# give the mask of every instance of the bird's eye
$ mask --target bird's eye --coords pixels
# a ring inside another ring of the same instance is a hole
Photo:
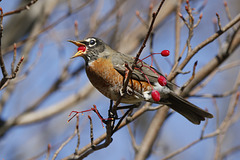
[[[90,40],[89,44],[93,46],[94,44],[95,46],[96,41],[94,40]]]

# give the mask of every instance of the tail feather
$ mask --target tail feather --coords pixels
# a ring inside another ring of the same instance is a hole
[[[195,124],[200,124],[200,122],[205,120],[205,118],[213,118],[213,115],[206,111],[189,102],[181,97],[172,92],[168,94],[170,95],[169,96],[168,100],[170,103],[168,106],[185,117],[190,121]]]

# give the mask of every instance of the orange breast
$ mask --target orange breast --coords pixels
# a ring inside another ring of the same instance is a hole
[[[120,91],[123,85],[123,77],[119,72],[114,69],[113,65],[109,59],[102,58],[98,58],[98,59],[90,63],[88,67],[86,68],[86,72],[90,81],[93,85],[95,87],[103,94],[107,97],[113,100],[115,100],[118,98]],[[129,87],[130,87],[135,91],[141,94],[144,91],[151,90],[151,89],[150,85],[146,82],[134,80],[133,79],[129,81]],[[131,95],[127,95],[132,97],[136,98],[135,97]],[[125,97],[128,98],[129,100],[129,97]]]

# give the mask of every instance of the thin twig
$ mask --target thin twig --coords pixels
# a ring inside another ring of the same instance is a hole
[[[195,29],[198,25],[199,25],[202,18],[203,14],[201,13],[197,22],[194,26]]]
[[[224,5],[227,16],[229,21],[233,20],[232,19],[231,15],[227,2],[224,0]]]
[[[192,95],[194,94],[206,85],[207,83],[206,81],[210,81],[212,77],[216,74],[216,68],[225,61],[228,57],[234,53],[233,51],[236,49],[240,42],[240,38],[236,36],[238,32],[240,29],[240,24],[237,29],[232,35],[230,41],[225,48],[225,49],[220,50],[218,54],[198,72],[195,77],[196,77],[189,85],[185,90],[184,92],[190,92],[191,92],[194,87],[195,86],[204,79],[208,76],[207,80],[203,83],[198,87],[197,86],[195,91],[195,88],[191,94]],[[240,13],[239,16],[240,18]],[[182,93],[184,94],[186,93]]]
[[[233,147],[223,153],[222,154],[220,159],[223,160],[227,158],[227,156],[231,155],[231,154],[240,150],[240,146],[237,146]]]
[[[3,58],[1,45],[2,41],[2,37],[3,27],[2,23],[3,19],[3,12],[1,6],[0,8],[0,13],[1,11],[0,20],[0,64],[2,72],[3,77],[0,82],[0,90],[1,90],[7,86],[10,80],[11,79],[15,78],[20,66],[23,60],[23,58],[21,58],[17,66],[16,67],[15,72],[14,70],[14,66],[16,55],[16,48],[14,44],[14,53],[13,58],[14,56],[13,61],[11,65],[13,67],[11,68],[13,72],[12,75],[13,76],[9,76],[7,71],[5,67],[4,60]]]
[[[29,10],[31,5],[35,4],[38,0],[31,0],[28,4],[22,7],[20,7],[20,8],[13,11],[7,12],[2,15],[5,16],[6,16],[14,14],[19,13],[25,10]]]
[[[16,59],[17,51],[16,44],[15,42],[13,46],[14,46],[14,47],[13,62],[12,60],[11,68],[12,76],[14,73],[14,67]]]
[[[90,123],[90,133],[91,147],[93,149],[95,149],[95,146],[93,142],[94,138],[93,133],[93,128],[92,119],[88,114],[88,118]]]
[[[195,47],[191,52],[178,67],[179,70],[182,70],[193,56],[201,49],[213,41],[229,29],[233,26],[240,21],[240,12],[235,18],[222,28],[222,30],[220,30],[215,33],[204,41]],[[178,73],[174,72],[176,73],[171,74],[171,76],[169,76],[169,79],[170,81],[176,77]]]
[[[220,122],[219,118],[220,120],[219,113],[219,107],[218,106],[215,98],[213,98],[213,104],[216,111],[216,117],[215,115],[216,119],[216,128],[219,128]]]
[[[147,29],[149,27],[146,21],[140,16],[140,13],[137,9],[136,14],[137,17],[143,25],[146,26]]]
[[[77,115],[77,121],[76,125],[77,137],[78,138],[77,141],[77,145],[75,149],[75,154],[79,148],[80,144],[80,137],[79,124],[79,115]]]
[[[71,0],[67,0],[68,10],[68,11],[71,15],[72,12],[72,9]]]
[[[160,105],[159,105],[155,107],[152,107],[150,106],[146,109],[149,111],[154,111],[159,109],[163,107],[165,105],[162,104]]]
[[[151,58],[152,58],[152,62],[153,62],[157,70],[161,73],[163,73],[157,61],[153,55],[153,44],[154,36],[154,32],[152,32],[150,36],[150,55],[152,55]],[[152,67],[152,64],[151,65]]]
[[[147,107],[144,107],[144,106],[138,110],[134,113],[135,114],[131,116],[131,120],[128,120],[130,119],[124,121],[119,125],[118,130],[125,126],[129,123],[136,119],[146,112],[147,111]],[[77,152],[77,155],[81,155],[89,151],[89,148],[91,148],[91,143],[89,143],[89,144],[82,148]],[[107,133],[105,133],[99,137],[98,138],[94,140],[94,144],[96,145],[99,144],[106,139],[107,135]],[[70,159],[74,156],[76,155],[69,155],[71,156],[65,158],[63,159],[67,159],[71,158]]]
[[[194,23],[194,18],[192,14],[192,7],[191,9],[190,4],[188,0],[186,1],[187,5],[186,4],[185,9],[187,12],[189,17],[189,21],[187,26],[188,28],[188,38],[186,43],[187,45],[188,50],[187,51],[187,55],[192,51],[191,42],[192,36],[193,38]]]
[[[177,67],[179,63],[182,58],[183,54],[186,49],[187,46],[186,43],[181,53],[180,54],[180,55],[177,60],[177,62],[175,62],[174,66],[173,66],[171,71],[170,72],[171,74],[174,70],[175,72],[175,70]]]
[[[79,21],[75,20],[74,25],[74,32],[75,30],[74,34],[76,39],[79,39],[78,24],[78,22]]]
[[[71,140],[74,138],[77,133],[77,132],[76,128],[74,132],[65,142],[64,141],[54,154],[52,160],[55,160],[57,156],[66,144],[68,144],[70,141]]]
[[[222,28],[219,14],[217,12],[216,14],[217,18],[217,22],[220,32],[222,29]]]
[[[236,92],[238,93],[232,95],[230,100],[229,103],[227,113],[219,128],[220,132],[220,133],[217,137],[216,143],[217,142],[215,151],[215,155],[214,159],[217,160],[220,158],[222,145],[227,132],[229,128],[235,121],[233,121],[234,117],[235,109],[237,106],[237,105],[239,98],[239,92]],[[239,73],[235,83],[234,86],[238,85],[240,77],[240,73]]]
[[[216,74],[225,70],[240,66],[240,60],[235,60],[237,61],[234,61],[219,68],[214,71],[209,75],[208,76],[203,82],[192,90],[189,94],[189,96],[198,97],[204,97],[205,95],[206,94],[202,95],[197,95],[196,93],[200,91],[203,88],[213,79]],[[206,98],[207,97],[216,97],[227,96],[231,94],[235,89],[230,90],[232,91],[228,91],[220,95],[221,94],[207,94]]]
[[[235,61],[222,67],[216,70],[212,73],[211,74],[204,82],[192,91],[189,95],[193,97],[201,97],[216,98],[223,97],[231,95],[236,92],[238,91],[238,87],[240,84],[240,80],[238,80],[238,82],[235,86],[235,87],[230,90],[225,92],[221,94],[203,94],[199,95],[195,94],[197,92],[207,84],[214,76],[217,72],[220,72],[233,67],[238,66],[239,66],[239,61]]]
[[[131,139],[132,145],[136,153],[138,150],[138,146],[136,142],[136,140],[133,133],[130,125],[128,123],[127,125],[128,131],[130,135]],[[122,114],[124,114],[123,110],[121,110]]]
[[[62,22],[67,19],[67,17],[71,16],[72,14],[76,13],[82,9],[91,2],[94,0],[89,0],[87,1],[83,4],[74,9],[73,9],[71,14],[69,14],[69,12],[65,14],[57,19],[52,23],[41,30],[36,34],[35,34],[30,37],[28,37],[16,43],[17,48],[18,48],[24,44],[26,42],[30,40],[34,40],[38,38],[38,36],[39,36],[43,33],[44,33],[49,30],[53,28],[57,25],[61,23]],[[4,53],[12,51],[12,48],[6,48],[4,51]]]
[[[191,28],[190,27],[188,23],[181,13],[179,11],[178,14],[179,16],[187,27],[187,28]]]
[[[44,159],[48,160],[50,156],[51,146],[51,144],[48,144],[47,149],[47,151],[46,158]]]
[[[2,44],[2,39],[3,25],[2,26],[3,18],[3,11],[1,7],[0,8],[0,13],[1,11],[0,20],[0,64],[2,72],[4,78],[8,76],[7,70],[6,70],[3,57],[2,52],[2,48],[1,50]]]
[[[217,32],[219,27],[218,26],[217,22],[218,24],[217,19],[218,18],[213,18],[214,31]],[[217,38],[218,44],[219,44],[219,48],[222,48],[222,43],[220,38],[221,37]]]
[[[205,136],[201,137],[189,144],[184,147],[183,147],[168,155],[163,158],[162,160],[167,160],[175,156],[180,153],[181,153],[191,147],[204,139],[206,139],[214,137],[219,134],[219,131],[217,130]]]
[[[208,123],[208,119],[206,119],[206,120],[203,127],[201,131],[200,138],[201,140],[204,136],[204,133]]]
[[[175,22],[175,51],[174,64],[177,63],[179,57],[180,45],[180,41],[181,29],[181,25],[178,13],[182,12],[181,11],[181,8],[182,0],[178,0],[177,5],[176,13],[175,18],[176,19]]]
[[[19,70],[20,66],[22,63],[24,59],[24,56],[22,56],[17,65],[14,71],[10,77],[7,78],[12,79],[14,79],[15,78],[17,73]]]
[[[87,36],[91,36],[95,34],[100,27],[101,29],[101,26],[103,23],[104,22],[112,16],[113,16],[115,12],[117,12],[122,5],[126,2],[126,0],[122,0],[120,1],[116,1],[116,2],[114,6],[111,10],[106,13],[101,19],[97,20],[97,16],[99,15],[100,9],[103,6],[99,5],[98,6],[97,11],[94,12],[92,16],[90,22],[91,20],[90,26],[90,30]]]
[[[56,152],[55,152],[53,157],[52,160],[55,160],[57,156],[66,144],[68,144],[70,140],[72,140],[75,136],[75,135],[79,133],[79,127],[78,129],[79,123],[79,116],[77,116],[77,120],[75,129],[73,134],[64,142],[63,142]]]
[[[191,96],[192,97],[197,97],[212,98],[220,98],[228,96],[233,94],[237,92],[238,90],[238,88],[235,88],[229,91],[223,92],[225,93],[217,94],[199,94],[201,95],[196,94]]]
[[[198,60],[197,62],[196,60],[193,66],[193,70],[192,75],[188,81],[179,89],[182,91],[183,91],[186,86],[193,80],[195,76],[195,72]]]

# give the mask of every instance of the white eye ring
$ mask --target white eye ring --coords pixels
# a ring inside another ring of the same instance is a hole
[[[92,38],[90,38],[86,40],[89,42],[89,47],[92,47],[96,45],[96,39]]]

